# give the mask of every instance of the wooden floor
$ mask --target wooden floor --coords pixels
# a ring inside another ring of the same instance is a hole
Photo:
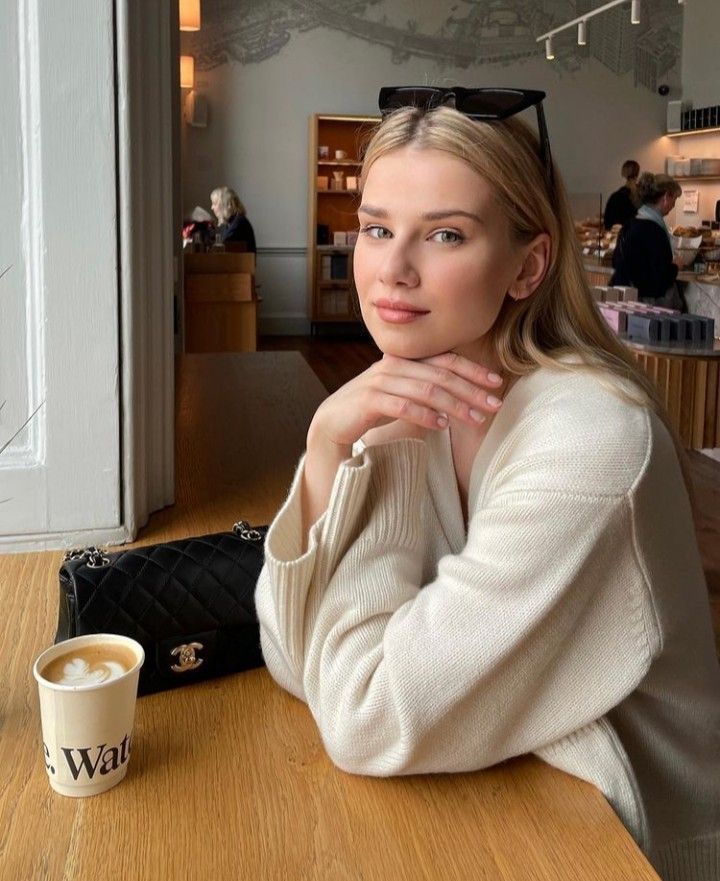
[[[708,586],[717,650],[720,658],[720,463],[698,452],[689,452],[689,463],[694,489],[693,510],[699,547]],[[262,350],[295,350],[302,354],[328,391],[332,392],[367,368],[380,357],[380,352],[370,340],[314,337],[266,337],[260,339],[258,348]]]

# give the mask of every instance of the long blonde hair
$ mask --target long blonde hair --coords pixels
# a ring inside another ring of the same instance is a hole
[[[651,408],[666,425],[675,445],[685,474],[684,453],[654,384],[636,363],[627,347],[616,337],[599,314],[591,296],[565,192],[555,167],[553,193],[549,192],[535,134],[524,122],[516,118],[490,123],[477,122],[446,106],[427,111],[407,106],[391,113],[376,131],[365,150],[360,182],[363,188],[371,165],[387,152],[407,146],[444,151],[467,162],[493,189],[510,223],[511,235],[519,244],[529,242],[544,231],[550,235],[552,247],[548,270],[541,284],[529,298],[516,300],[507,295],[491,333],[502,368],[509,374],[523,375],[540,366],[576,372],[580,368],[592,372],[616,393],[635,404]],[[566,361],[567,355],[575,355],[581,364]]]

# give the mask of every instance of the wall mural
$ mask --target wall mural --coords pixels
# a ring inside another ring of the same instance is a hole
[[[429,59],[442,68],[466,68],[485,64],[516,65],[531,58],[544,56],[544,45],[535,43],[535,37],[603,4],[604,0],[453,0],[446,3],[409,3],[405,0],[331,0],[203,0],[203,26],[201,32],[183,34],[183,51],[194,54],[198,70],[208,70],[229,62],[253,64],[280,53],[295,34],[323,27],[388,49],[392,61],[399,66],[412,57]],[[682,33],[682,8],[676,0],[655,0],[642,4],[642,24],[630,24],[629,3],[602,13],[588,23],[588,46],[577,46],[575,28],[555,37],[555,64],[560,74],[573,74],[590,58],[594,58],[618,76],[633,72],[635,84],[655,91],[659,83],[673,78],[673,70],[679,69]],[[408,19],[408,10],[412,9],[417,17]]]

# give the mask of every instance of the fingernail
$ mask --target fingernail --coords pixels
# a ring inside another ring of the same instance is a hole
[[[447,417],[443,416],[439,416],[436,421],[436,423],[440,428],[444,428],[448,426],[448,421]]]
[[[494,396],[491,395],[486,398],[487,403],[491,406],[498,407],[502,404],[502,400]]]
[[[502,383],[502,377],[499,375],[495,373],[489,373],[488,375],[488,379],[490,382],[499,384]]]
[[[477,422],[480,423],[484,422],[486,417],[478,411],[470,408],[469,413],[470,417]]]

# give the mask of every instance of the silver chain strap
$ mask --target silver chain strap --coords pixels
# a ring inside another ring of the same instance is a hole
[[[84,563],[90,568],[100,568],[110,564],[110,559],[106,554],[106,550],[93,546],[82,549],[71,549],[66,551],[63,560],[64,562],[73,561],[79,561]],[[242,520],[235,523],[232,528],[233,533],[244,540],[253,541],[259,541],[263,539],[263,534],[259,530],[252,528],[247,521]]]
[[[242,520],[237,522],[233,525],[233,532],[244,540],[257,541],[262,540],[263,535],[259,530],[252,528],[247,521]]]
[[[64,562],[71,561],[79,561],[83,562],[90,568],[100,568],[110,564],[110,560],[102,549],[98,549],[95,545],[84,549],[72,549],[67,551],[64,556]]]

